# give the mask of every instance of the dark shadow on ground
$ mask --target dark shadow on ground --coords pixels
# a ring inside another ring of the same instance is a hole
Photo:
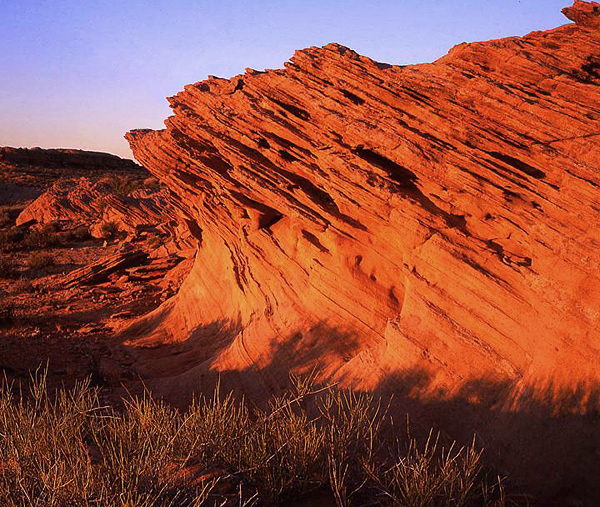
[[[485,461],[501,474],[508,476],[511,490],[533,495],[536,499],[535,505],[563,506],[574,505],[597,505],[600,493],[600,386],[579,384],[567,387],[557,385],[551,380],[539,385],[523,385],[514,381],[483,378],[468,381],[451,393],[440,391],[431,396],[431,377],[425,370],[415,369],[385,374],[374,393],[390,406],[390,412],[401,427],[409,416],[412,434],[425,436],[432,427],[440,429],[446,437],[466,446],[475,437],[477,445],[485,448]],[[243,332],[240,322],[219,321],[194,330],[186,342],[144,350],[129,351],[141,367],[138,371],[146,386],[170,402],[183,407],[197,393],[211,394],[218,382],[224,391],[232,390],[259,404],[271,393],[281,392],[288,384],[290,371],[298,370],[323,372],[332,376],[332,359],[336,357],[338,366],[359,352],[360,340],[353,334],[321,323],[293,334],[285,340],[273,340],[269,346],[270,361],[262,367],[252,364],[239,371],[216,371],[212,366],[215,357],[236,344]]]
[[[400,431],[405,431],[408,416],[412,436],[425,438],[432,427],[440,430],[445,438],[467,445],[475,438],[477,446],[485,449],[484,459],[497,473],[508,477],[508,491],[531,494],[535,499],[532,505],[553,506],[597,506],[600,495],[600,386],[593,384],[558,385],[551,379],[537,385],[527,385],[507,379],[478,378],[466,381],[452,392],[433,389],[432,376],[420,367],[383,375],[374,393],[389,409]],[[105,351],[104,357],[90,357],[90,372],[99,384],[113,395],[140,394],[146,387],[156,395],[182,408],[197,394],[212,394],[217,383],[225,393],[231,390],[261,406],[270,394],[280,392],[288,386],[290,371],[323,372],[325,378],[331,378],[346,362],[361,351],[361,340],[355,334],[320,323],[289,335],[286,339],[269,341],[265,355],[271,359],[262,366],[249,361],[247,366],[238,370],[214,368],[214,359],[233,348],[241,354],[245,351],[242,322],[238,319],[217,321],[194,329],[186,341],[150,347],[139,347],[126,341],[135,335],[121,336],[122,343]],[[151,331],[169,314],[165,308],[155,313],[142,329],[130,328],[139,337]]]
[[[452,396],[441,393],[437,396],[423,399],[414,394],[426,389],[430,379],[426,373],[416,370],[388,375],[376,391],[385,398],[394,395],[394,412],[410,414],[414,429],[423,433],[433,426],[440,428],[453,439],[465,444],[475,436],[477,444],[485,449],[486,461],[509,478],[513,489],[533,494],[537,500],[536,505],[563,506],[576,505],[595,506],[600,500],[600,432],[599,399],[600,389],[597,384],[576,384],[569,387],[559,386],[550,381],[536,385],[521,386],[518,382],[481,378],[466,382]]]

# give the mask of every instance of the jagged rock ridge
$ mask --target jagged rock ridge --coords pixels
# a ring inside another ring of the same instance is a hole
[[[131,347],[182,344],[178,357],[139,354],[140,370],[171,397],[201,389],[212,371],[229,372],[229,378],[251,394],[276,387],[289,369],[319,369],[325,376],[357,388],[376,389],[398,376],[415,382],[396,386],[415,396],[441,398],[467,393],[470,402],[511,411],[526,399],[544,398],[557,410],[585,411],[595,404],[600,338],[600,151],[600,36],[596,3],[576,2],[565,14],[578,23],[520,37],[460,45],[432,64],[397,66],[378,63],[336,43],[297,51],[283,70],[254,71],[229,79],[212,78],[189,86],[169,100],[174,113],[162,131],[134,130],[127,135],[136,159],[169,186],[180,213],[199,243],[195,266],[177,296],[130,331]],[[509,385],[510,390],[472,388],[480,386]]]
[[[162,131],[136,130],[127,135],[138,161],[169,185],[200,243],[195,270],[165,321],[146,341],[185,341],[196,328],[218,321],[235,322],[240,328],[231,344],[204,358],[222,370],[269,364],[273,349],[292,339],[300,351],[305,343],[328,341],[327,355],[305,361],[322,362],[331,374],[371,388],[388,368],[425,366],[448,388],[475,375],[554,382],[596,379],[599,310],[598,251],[599,186],[598,121],[600,117],[600,75],[594,59],[600,52],[600,33],[567,24],[554,30],[490,42],[459,45],[433,64],[399,67],[377,63],[337,44],[297,51],[284,70],[251,71],[230,80],[214,78],[189,86],[169,100],[175,113]],[[324,326],[329,337],[319,335]]]

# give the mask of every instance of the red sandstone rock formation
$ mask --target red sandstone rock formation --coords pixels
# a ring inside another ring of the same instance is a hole
[[[170,186],[199,241],[197,265],[170,318],[188,324],[174,333],[167,322],[149,340],[185,340],[193,328],[223,319],[241,323],[236,340],[213,358],[220,368],[236,369],[269,362],[274,342],[336,342],[326,363],[332,376],[347,375],[369,385],[379,376],[384,356],[386,367],[406,367],[416,362],[432,370],[447,385],[481,374],[533,381],[595,379],[600,308],[598,230],[600,108],[599,33],[568,24],[552,31],[489,42],[459,45],[434,64],[400,67],[380,64],[336,44],[297,52],[284,70],[248,73],[228,80],[213,78],[190,86],[170,100],[175,113],[163,131],[136,130],[127,135],[138,161]],[[324,327],[355,337],[345,344],[341,338],[312,336],[312,330]],[[580,8],[589,28],[591,10]]]
[[[573,6],[565,8],[562,11],[565,15],[567,17],[582,27],[588,27],[592,29],[600,29],[600,4],[594,1],[591,2],[575,0]]]
[[[32,221],[42,224],[58,221],[66,221],[90,226],[92,234],[97,237],[102,237],[101,225],[112,221],[120,231],[132,233],[141,227],[160,226],[164,229],[169,229],[171,207],[166,190],[154,190],[140,189],[135,191],[129,196],[117,196],[106,182],[95,182],[83,178],[79,180],[68,180],[58,181],[24,209],[16,219],[17,225]]]
[[[405,381],[394,386],[424,399],[448,398],[462,393],[470,402],[501,410],[513,410],[526,399],[543,399],[557,411],[585,411],[594,403],[593,389],[600,379],[600,59],[599,4],[578,2],[565,13],[576,22],[552,30],[487,42],[458,45],[433,64],[397,66],[378,63],[336,43],[297,51],[283,70],[254,71],[229,79],[214,78],[191,85],[169,100],[174,112],[162,131],[134,130],[126,136],[138,161],[170,187],[182,216],[199,243],[195,266],[177,296],[136,327],[131,346],[178,344],[185,353],[172,358],[158,352],[140,368],[148,377],[159,377],[163,392],[172,395],[199,389],[210,371],[227,372],[248,391],[271,390],[288,369],[318,368],[325,376],[357,388],[374,389],[396,377]],[[565,393],[577,393],[564,405]],[[479,385],[511,388],[477,389]],[[242,374],[253,371],[251,383]]]

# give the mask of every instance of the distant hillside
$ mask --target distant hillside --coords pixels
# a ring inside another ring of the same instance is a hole
[[[12,148],[8,146],[0,146],[0,205],[13,205],[30,201],[38,196],[58,180],[88,178],[95,181],[107,176],[112,177],[116,176],[139,181],[146,179],[149,175],[148,171],[133,161],[103,152],[65,149],[21,148]]]
[[[38,167],[101,171],[135,171],[146,172],[143,168],[131,160],[121,158],[115,155],[105,153],[71,149],[14,148],[10,147],[0,147],[0,169],[6,166],[23,167]]]
[[[106,175],[117,176],[124,176],[138,180],[146,179],[150,175],[146,170],[131,160],[125,159],[107,153],[70,149],[53,149],[0,147],[0,205],[11,204],[32,200],[57,181],[63,179],[76,179],[84,177],[96,180]]]

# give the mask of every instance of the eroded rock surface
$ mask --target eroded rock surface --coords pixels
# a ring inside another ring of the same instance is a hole
[[[92,234],[97,237],[103,237],[102,225],[112,223],[120,231],[132,233],[141,228],[155,227],[165,229],[169,229],[171,207],[166,189],[142,189],[133,191],[130,195],[116,195],[106,182],[93,182],[85,177],[78,180],[63,180],[57,182],[26,207],[15,220],[17,225],[32,221],[41,224],[63,221],[84,224],[91,227]]]
[[[576,23],[580,26],[595,29],[600,29],[600,4],[594,1],[589,2],[576,0],[573,6],[564,8],[562,11],[568,18]]]
[[[180,213],[199,243],[194,268],[176,296],[130,331],[131,347],[166,345],[160,353],[139,356],[140,371],[157,382],[163,393],[176,398],[202,388],[215,370],[251,394],[275,388],[289,369],[316,369],[342,384],[371,390],[387,386],[430,401],[457,397],[505,413],[541,399],[551,413],[588,413],[596,407],[600,342],[600,37],[597,3],[578,2],[565,13],[578,23],[520,37],[460,45],[432,64],[398,66],[379,63],[337,44],[298,50],[282,70],[253,71],[230,79],[214,78],[190,85],[169,100],[174,113],[162,131],[136,130],[126,135],[138,161],[169,186]],[[178,352],[168,358],[169,346]]]

